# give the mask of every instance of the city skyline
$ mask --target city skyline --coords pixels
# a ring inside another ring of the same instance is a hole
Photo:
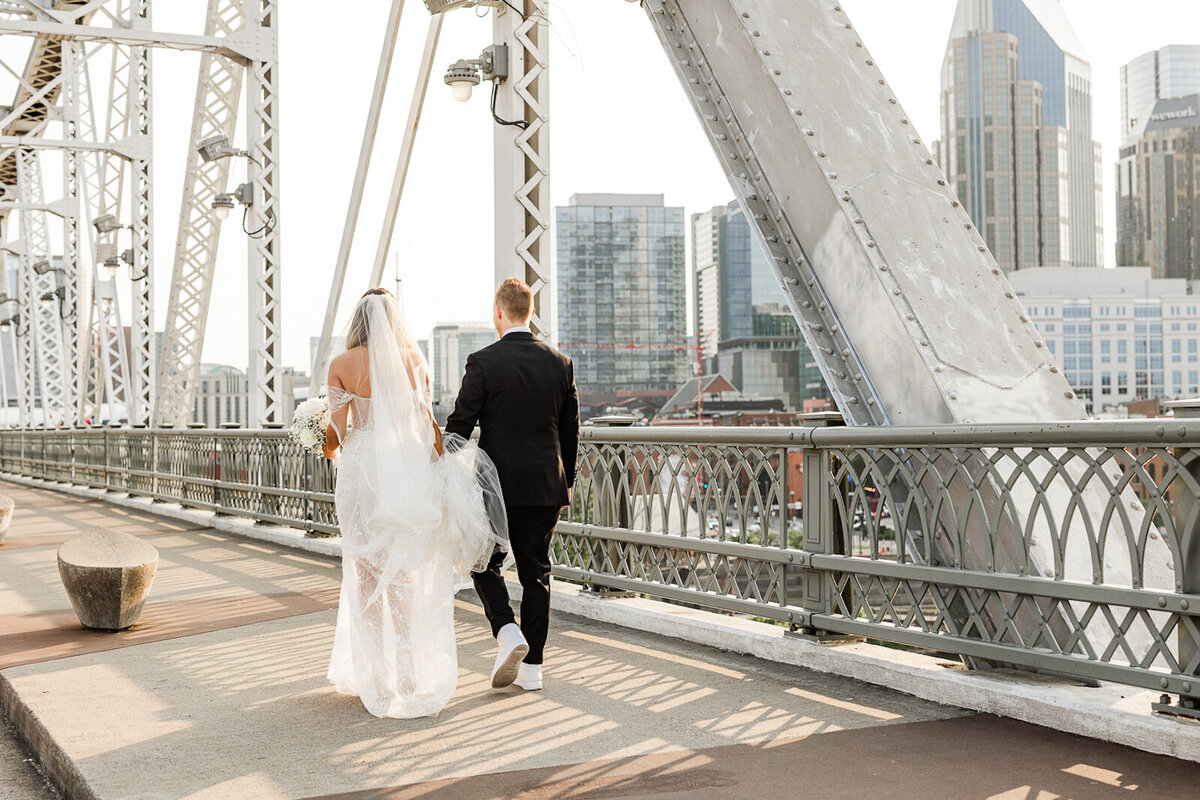
[[[563,2],[552,10],[552,203],[558,205],[575,192],[606,191],[666,192],[668,204],[683,206],[688,214],[727,201],[730,190],[642,11],[632,4]],[[284,363],[307,369],[308,337],[318,332],[370,86],[361,82],[346,84],[338,73],[373,71],[379,44],[362,30],[380,31],[386,8],[365,9],[357,18],[321,16],[322,26],[314,26],[317,3],[303,0],[282,14],[281,60],[284,72],[282,173],[290,198],[283,208],[282,226],[310,235],[286,240],[284,255]],[[490,203],[491,148],[485,101],[457,104],[441,84],[431,85],[396,236],[413,335],[425,339],[435,323],[450,319],[486,319],[490,312],[493,270]],[[1200,30],[1200,7],[1181,0],[1146,0],[1136,16],[1081,0],[1064,0],[1063,6],[1087,52],[1093,66],[1096,134],[1104,149],[1105,231],[1116,231],[1112,173],[1120,137],[1118,68],[1135,57],[1181,39],[1180,32]],[[955,0],[845,0],[846,10],[926,142],[938,137],[938,75],[955,7]],[[162,53],[155,56],[155,84],[185,89],[156,94],[157,196],[172,202],[178,194],[197,62],[192,54]],[[375,160],[387,170],[395,156],[424,27],[409,24],[401,39],[392,84]],[[222,315],[245,315],[244,242],[230,222],[219,255],[216,277]],[[342,325],[368,269],[386,186],[370,186],[338,325]],[[437,58],[438,65],[475,52],[492,37],[490,24],[466,14],[447,20]],[[211,326],[203,360],[243,365],[247,346],[242,326]],[[336,97],[345,114],[336,135],[306,125],[300,87],[313,96]],[[162,274],[169,274],[175,239],[173,214],[157,214],[155,256]],[[203,10],[181,3],[156,12],[156,27],[185,30]],[[470,217],[446,213],[458,194],[470,198]],[[624,117],[637,117],[655,137],[630,136]],[[157,327],[162,327],[168,281],[160,280]],[[625,42],[620,59],[607,59],[608,43],[618,36]],[[337,71],[313,52],[337,52]],[[1113,264],[1114,238],[1110,232],[1102,261]],[[596,114],[597,103],[622,110],[616,115]]]

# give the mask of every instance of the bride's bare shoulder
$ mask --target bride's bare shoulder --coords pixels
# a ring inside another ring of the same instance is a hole
[[[366,370],[365,348],[355,348],[343,352],[333,357],[330,362],[330,374],[341,377],[365,374]]]

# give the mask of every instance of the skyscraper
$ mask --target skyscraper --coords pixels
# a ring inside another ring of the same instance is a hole
[[[1158,100],[1200,94],[1200,45],[1168,45],[1138,57],[1121,67],[1120,74],[1122,142],[1123,147],[1140,137],[1140,133]]]
[[[467,356],[493,343],[497,338],[495,328],[487,323],[440,323],[434,327],[431,338],[432,354],[430,360],[433,403],[448,407],[453,404],[459,390]]]
[[[771,396],[787,401],[789,409],[800,410],[802,400],[829,396],[814,360],[789,309],[770,262],[757,240],[738,200],[692,216],[697,329],[706,359],[716,355],[717,369],[746,394]],[[751,361],[761,366],[750,367]]]
[[[998,262],[1009,270],[1041,265],[1097,266],[1102,252],[1100,150],[1092,135],[1091,68],[1058,0],[959,0],[942,69],[942,137],[939,150],[941,166],[985,238]]]
[[[1200,278],[1200,45],[1170,45],[1138,57],[1121,68],[1121,112],[1122,140],[1117,169],[1117,236],[1116,255],[1118,265],[1150,267],[1155,278]]]
[[[558,279],[557,311],[560,348],[575,360],[575,377],[581,391],[601,394],[673,392],[687,376],[692,359],[687,328],[684,209],[664,206],[662,195],[573,194],[568,206],[556,208],[557,269]]]
[[[1143,111],[1129,142],[1122,146],[1117,171],[1117,258],[1120,265],[1150,267],[1154,278],[1200,279],[1200,93],[1180,98],[1163,98]]]

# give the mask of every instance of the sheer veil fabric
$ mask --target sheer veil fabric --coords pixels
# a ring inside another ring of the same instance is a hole
[[[399,303],[389,295],[368,295],[360,301],[355,317],[365,321],[370,397],[329,385],[330,410],[350,404],[351,431],[343,433],[343,445],[338,467],[335,500],[342,535],[343,577],[336,630],[328,677],[340,693],[357,695],[372,714],[389,718],[436,715],[454,693],[458,679],[453,612],[453,592],[470,583],[470,572],[482,570],[497,547],[508,551],[505,510],[495,465],[477,446],[458,437],[447,437],[444,456],[436,456],[427,362],[407,332]]]

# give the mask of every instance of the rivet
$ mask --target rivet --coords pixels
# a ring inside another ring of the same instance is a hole
[[[872,59],[868,59],[865,63],[869,66],[873,66],[874,64],[873,60]]]
[[[851,197],[850,197],[849,193],[843,193],[842,195],[842,199],[847,202],[850,201]]]
[[[1014,296],[1013,292],[1009,291],[1005,291],[1005,296],[1010,299],[1014,297]]]
[[[780,70],[776,69],[777,70],[773,70],[773,74],[777,76],[779,76],[782,74]]]
[[[818,151],[817,155],[822,158],[826,157],[826,153],[823,151]]]
[[[963,227],[967,230],[971,230],[972,229],[972,225],[970,223],[966,223]]]
[[[1028,318],[1023,315],[1019,317],[1019,321],[1023,323],[1024,323],[1028,322]]]
[[[958,201],[952,201],[951,205],[955,208],[959,207],[959,205]]]
[[[881,85],[885,85],[886,83],[887,82],[883,79],[879,79],[878,83]]]
[[[1035,342],[1037,348],[1043,348],[1044,346],[1044,342],[1040,341]],[[1052,369],[1054,369],[1053,366]]]
[[[1053,365],[1052,364],[1049,368],[1052,373],[1056,373],[1059,371],[1058,370],[1057,366]]]
[[[941,364],[937,364],[934,368],[936,372],[940,373],[944,371],[945,367]]]
[[[798,109],[794,110],[794,112],[795,116],[802,116],[803,114],[802,110]]]
[[[898,288],[894,288],[893,290],[893,294],[899,297],[902,293],[900,289]]]
[[[845,23],[844,26],[844,28],[848,29],[852,29],[853,26],[849,23]]]
[[[827,177],[831,180],[836,180],[838,176],[836,172],[829,172],[828,174],[827,172]]]
[[[1161,688],[1166,689],[1169,685],[1169,681],[1165,678],[1160,678],[1160,684]]]
[[[1189,601],[1186,599],[1182,599],[1180,602],[1181,607],[1184,611],[1189,609]]]
[[[907,125],[909,122],[910,121],[906,118],[902,118],[901,121],[902,124]]]
[[[790,96],[792,95],[792,91],[790,89],[786,89],[782,91],[785,96]]]
[[[1159,597],[1157,600],[1159,607],[1165,608],[1167,604],[1167,601],[1165,597]]]
[[[1064,396],[1068,399],[1073,399],[1075,396],[1073,392],[1069,391],[1064,393]]]
[[[867,244],[866,242],[868,248],[875,248],[877,243],[873,240],[868,240]]]
[[[915,315],[910,313],[906,315],[906,319],[910,321],[914,321],[915,319]]]
[[[1182,687],[1184,692],[1190,692],[1192,688],[1192,683],[1184,681]]]
[[[804,131],[805,135],[810,136],[810,137],[815,135],[813,130],[811,129],[804,129]]]
[[[986,252],[987,247],[983,245],[979,245],[978,248],[979,252]]]
[[[926,339],[921,339],[920,341],[920,345],[923,346],[928,346],[930,342]]]
[[[889,103],[893,104],[897,104],[898,102],[896,98],[892,97],[893,98],[889,98]]]
[[[752,31],[752,36],[756,37],[760,37],[761,33],[758,31]]]
[[[771,51],[767,50],[763,50],[765,51],[762,51],[762,55],[766,56],[770,56],[771,55]]]
[[[928,165],[933,165],[934,163],[933,159],[931,158],[927,158],[925,162]]]
[[[999,267],[993,267],[992,272],[992,274],[996,275],[1000,275],[1002,271]]]

